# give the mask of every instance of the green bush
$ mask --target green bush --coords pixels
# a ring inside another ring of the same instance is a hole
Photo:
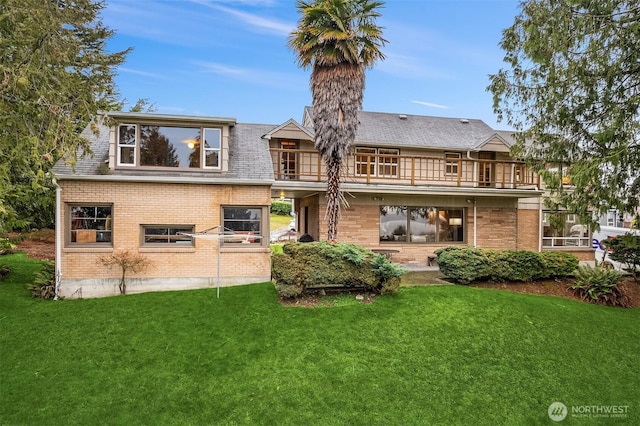
[[[275,200],[271,202],[270,213],[278,215],[291,216],[292,206],[290,202]]]
[[[577,282],[571,287],[575,292],[580,295],[583,300],[593,303],[614,306],[628,306],[628,300],[622,293],[618,286],[621,280],[622,274],[612,269],[606,269],[601,267],[581,266],[577,269],[576,276]]]
[[[295,297],[307,292],[327,289],[340,290],[360,289],[382,294],[394,293],[398,289],[400,282],[400,277],[405,271],[385,257],[374,253],[370,250],[354,244],[340,243],[312,242],[310,243],[288,243],[283,246],[283,252],[274,254],[272,258],[272,276],[277,290],[281,297]]]
[[[2,278],[10,273],[11,273],[11,266],[6,264],[0,264],[0,279],[2,279]]]
[[[34,274],[34,283],[29,285],[28,287],[32,294],[32,296],[44,299],[53,299],[55,296],[55,266],[53,262],[48,261],[43,263],[42,269]]]
[[[623,264],[623,269],[629,271],[638,282],[640,279],[640,235],[636,235],[629,233],[613,238],[608,238],[603,241],[604,246],[611,250],[609,258],[615,261]]]
[[[480,249],[472,247],[463,247],[451,246],[434,251],[438,258],[438,264],[442,273],[448,278],[456,282],[464,284],[479,280],[504,281],[530,281],[542,278],[548,278],[571,275],[578,265],[577,257],[567,253],[541,253],[525,250],[502,250]]]
[[[491,273],[491,263],[489,259],[483,251],[479,249],[471,247],[456,247],[452,246],[445,248],[436,250],[437,260],[440,271],[448,278],[456,282],[463,284],[467,284],[473,281],[488,277]]]
[[[6,238],[0,238],[0,255],[7,255],[13,253],[16,248],[16,246],[10,239]]]
[[[564,277],[573,275],[577,268],[578,268],[579,262],[576,256],[570,253],[562,252],[552,252],[548,251],[539,253],[542,259],[543,265],[539,278],[543,279],[557,277]]]

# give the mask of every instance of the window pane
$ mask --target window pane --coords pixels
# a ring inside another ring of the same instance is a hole
[[[258,208],[230,207],[225,207],[223,210],[223,225],[226,229],[234,232],[234,235],[224,239],[224,243],[252,243],[261,244],[261,231],[262,209]]]
[[[135,164],[135,154],[136,132],[136,125],[121,125],[118,129],[118,144],[120,148],[119,151],[119,164],[127,164],[131,165]]]
[[[70,209],[70,237],[69,241],[73,243],[110,243],[112,240],[112,206],[72,206]]]
[[[220,165],[219,156],[221,144],[221,130],[213,128],[205,128],[204,131],[205,138],[204,139],[204,144],[205,166],[207,167],[218,168]]]
[[[464,209],[448,209],[433,207],[381,206],[380,211],[380,241],[405,241],[416,243],[459,242],[464,242],[464,227]]]
[[[194,228],[193,226],[168,226],[152,225],[143,227],[144,237],[144,244],[178,244],[193,245],[193,238],[187,235],[181,235],[181,233],[192,233]]]
[[[409,230],[411,238],[411,242],[435,242],[436,226],[437,226],[432,218],[434,217],[435,208],[425,207],[421,207],[419,208],[410,208],[410,214],[411,222],[410,220]]]
[[[380,241],[406,241],[407,229],[407,207],[403,206],[380,206]]]
[[[356,175],[368,175],[375,176],[376,162],[376,148],[356,148]]]
[[[136,125],[120,125],[119,128],[119,138],[118,143],[121,145],[135,145],[135,141]]]
[[[219,167],[219,152],[217,151],[205,150],[205,165],[208,167]]]
[[[543,212],[543,246],[548,247],[562,247],[566,246],[573,247],[591,247],[590,232],[588,225],[580,224],[576,214],[569,214],[562,212]]]
[[[378,169],[379,176],[388,177],[396,177],[398,174],[398,158],[397,156],[399,152],[397,149],[382,149],[382,148],[378,150],[379,156],[378,160],[379,164],[379,171]]]
[[[144,125],[140,127],[140,166],[146,166],[196,168],[200,168],[200,128],[193,128]]]
[[[450,209],[441,211],[442,216],[445,218],[439,234],[441,236],[440,241],[464,242],[464,230],[463,209]]]

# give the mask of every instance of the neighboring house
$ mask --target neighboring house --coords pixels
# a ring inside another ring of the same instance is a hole
[[[280,125],[241,124],[234,119],[119,112],[107,113],[110,126],[99,126],[97,135],[87,129],[84,134],[91,142],[94,156],[78,160],[74,169],[60,162],[54,169],[58,185],[58,270],[61,275],[59,294],[66,297],[85,297],[117,294],[119,272],[100,265],[99,257],[125,250],[143,254],[153,263],[146,271],[128,277],[128,292],[213,287],[219,274],[222,286],[270,280],[269,209],[271,198],[293,198],[299,233],[308,233],[316,239],[326,239],[324,165],[313,145],[312,109],[306,107],[301,125],[292,119]],[[511,134],[494,130],[479,120],[361,112],[358,136],[344,165],[342,190],[348,206],[342,209],[338,238],[390,254],[398,262],[424,264],[435,249],[453,244],[502,249],[546,249],[539,178],[521,162],[510,158]],[[580,239],[556,236],[551,249],[569,249],[583,258],[594,257],[589,245],[583,248]],[[188,236],[220,225],[235,232],[235,236],[220,241],[209,239]]]

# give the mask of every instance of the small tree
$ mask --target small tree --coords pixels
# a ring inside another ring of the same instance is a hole
[[[628,270],[633,276],[637,283],[640,281],[640,235],[636,235],[629,233],[613,238],[608,238],[603,241],[603,245],[608,249],[610,249],[609,258],[625,265],[624,269]]]
[[[116,265],[120,267],[121,271],[121,276],[119,286],[120,294],[122,295],[126,294],[126,283],[125,278],[128,271],[135,272],[141,272],[152,263],[143,255],[125,250],[126,251],[115,252],[107,256],[103,256],[99,258],[99,262],[110,268]]]

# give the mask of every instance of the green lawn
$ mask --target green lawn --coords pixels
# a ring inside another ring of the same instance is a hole
[[[270,230],[273,231],[280,228],[287,227],[290,223],[292,219],[292,217],[291,216],[287,216],[271,214],[270,217]]]
[[[112,424],[117,425],[290,424],[347,425],[482,424],[552,424],[546,408],[557,400],[570,407],[589,405],[628,406],[627,424],[640,424],[640,309],[628,310],[602,307],[556,298],[458,286],[402,287],[396,296],[380,297],[370,304],[343,303],[339,306],[308,309],[281,306],[270,283],[222,289],[219,300],[214,289],[157,293],[58,302],[33,300],[24,288],[39,263],[18,254],[0,257],[0,263],[11,263],[15,272],[0,283],[0,424]],[[585,424],[585,419],[567,418],[562,424]],[[588,424],[603,424],[603,418],[586,419]],[[607,424],[616,424],[621,419],[605,419]]]

